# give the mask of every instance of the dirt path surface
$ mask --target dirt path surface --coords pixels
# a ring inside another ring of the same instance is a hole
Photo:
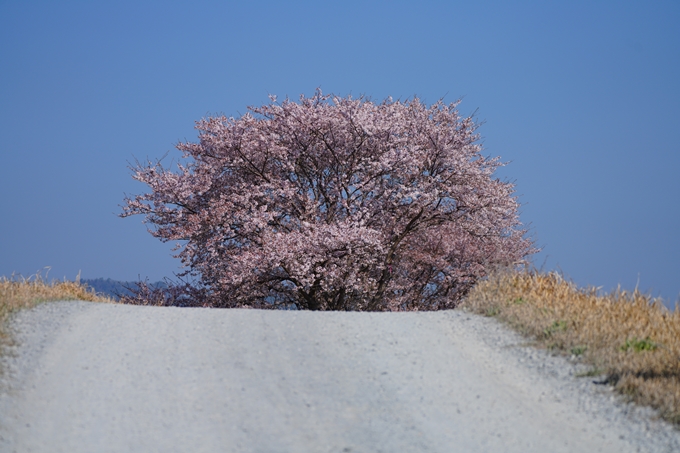
[[[500,452],[587,452],[680,451],[677,432],[660,423],[651,421],[646,413],[621,403],[590,379],[573,377],[575,368],[563,360],[521,345],[523,340],[494,321],[461,311],[426,313],[350,313],[162,308],[61,301],[20,313],[12,323],[18,343],[6,361],[0,400],[0,451],[33,452]]]

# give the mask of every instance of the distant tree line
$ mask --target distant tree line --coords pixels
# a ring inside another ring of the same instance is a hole
[[[138,282],[124,281],[120,281],[107,278],[96,278],[94,279],[81,279],[80,283],[87,286],[98,294],[110,297],[118,301],[121,297],[131,297],[137,287]],[[145,283],[150,287],[156,289],[165,289],[168,285],[162,281],[157,281],[159,282]]]

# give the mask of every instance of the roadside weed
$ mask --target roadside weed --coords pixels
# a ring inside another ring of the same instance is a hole
[[[97,295],[85,286],[80,284],[78,277],[75,282],[65,281],[56,281],[48,282],[38,273],[30,277],[26,278],[18,276],[0,277],[0,339],[6,339],[5,322],[11,313],[19,309],[32,307],[41,302],[56,300],[77,300],[109,302],[113,300]]]
[[[557,273],[547,273],[526,270],[499,272],[478,283],[470,292],[461,307],[482,314],[494,313],[495,317],[536,340],[540,345],[561,354],[578,356],[584,363],[593,366],[594,373],[607,375],[605,381],[636,402],[654,407],[667,420],[680,425],[680,310],[670,311],[658,300],[637,291],[629,292],[618,289],[608,294],[600,294],[597,288],[580,288]]]
[[[634,337],[630,339],[626,339],[625,343],[619,348],[623,351],[628,351],[632,349],[634,352],[650,351],[657,349],[657,345],[649,339],[649,337],[642,339],[638,339]]]

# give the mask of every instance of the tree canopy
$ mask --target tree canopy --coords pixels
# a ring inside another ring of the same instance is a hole
[[[425,105],[419,100],[373,102],[369,99],[323,95],[319,89],[312,97],[278,102],[272,95],[270,104],[252,108],[239,118],[211,117],[198,121],[199,142],[177,144],[185,161],[173,169],[165,169],[159,161],[133,167],[133,177],[149,186],[152,192],[126,198],[122,216],[143,214],[152,234],[164,241],[180,241],[178,256],[195,280],[192,295],[208,306],[273,308],[293,305],[300,309],[325,310],[435,310],[455,307],[472,286],[493,267],[517,265],[535,251],[520,222],[512,184],[493,177],[494,171],[502,164],[498,158],[484,158],[473,117],[460,117],[457,103]]]

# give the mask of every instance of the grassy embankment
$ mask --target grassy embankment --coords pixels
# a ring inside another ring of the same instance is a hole
[[[29,278],[15,277],[0,277],[0,343],[6,342],[9,338],[5,328],[7,319],[12,312],[24,308],[30,308],[41,302],[59,300],[78,300],[108,302],[112,302],[112,300],[96,295],[85,286],[77,282],[57,281],[47,282],[38,274]]]
[[[541,273],[534,271],[499,273],[480,283],[469,294],[462,306],[475,312],[496,318],[507,323],[535,341],[539,345],[559,353],[578,357],[593,368],[581,376],[604,376],[607,383],[636,403],[655,407],[664,419],[680,427],[680,309],[670,312],[661,302],[638,292],[615,291],[601,296],[595,288],[579,288],[556,273]]]

